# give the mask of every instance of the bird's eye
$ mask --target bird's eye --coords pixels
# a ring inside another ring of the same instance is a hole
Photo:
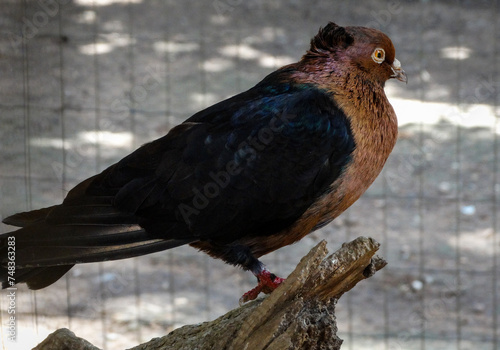
[[[385,53],[384,49],[380,48],[376,48],[373,52],[372,54],[372,58],[376,63],[381,64],[385,59]]]

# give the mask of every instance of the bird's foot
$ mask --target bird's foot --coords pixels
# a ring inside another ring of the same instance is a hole
[[[245,293],[239,300],[240,306],[248,301],[256,299],[261,292],[267,294],[268,294],[275,290],[279,285],[286,280],[277,276],[273,274],[266,269],[263,269],[260,273],[256,275],[258,280],[258,284],[255,288]]]

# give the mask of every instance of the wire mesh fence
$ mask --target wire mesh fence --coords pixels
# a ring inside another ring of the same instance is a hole
[[[499,349],[499,209],[500,187],[499,158],[500,110],[499,1],[432,0],[383,2],[379,1],[266,1],[216,0],[202,3],[194,1],[96,0],[0,0],[0,216],[56,204],[80,181],[100,171],[144,143],[164,135],[171,128],[199,110],[254,85],[268,73],[301,57],[318,28],[332,20],[341,25],[362,25],[381,29],[394,40],[398,57],[410,78],[407,86],[389,82],[385,90],[399,117],[400,139],[384,171],[367,193],[343,216],[297,243],[264,257],[265,263],[284,277],[319,239],[327,239],[330,250],[360,235],[371,236],[380,242],[390,266],[343,297],[337,308],[340,334],[346,349]],[[184,246],[173,250],[129,260],[76,266],[55,285],[35,293],[20,285],[16,293],[17,342],[9,340],[9,297],[5,290],[0,297],[2,346],[7,349],[31,347],[57,328],[68,327],[101,348],[116,349],[146,341],[182,325],[212,319],[237,306],[239,296],[254,285],[254,277]],[[1,233],[13,229],[2,224]]]

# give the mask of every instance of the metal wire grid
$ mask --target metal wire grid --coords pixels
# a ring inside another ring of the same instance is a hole
[[[139,145],[158,136],[199,109],[254,84],[268,72],[302,53],[316,28],[331,19],[340,23],[378,26],[391,35],[410,78],[409,91],[393,90],[392,98],[418,100],[423,110],[442,99],[449,107],[444,116],[457,122],[429,124],[418,119],[401,127],[402,136],[384,173],[361,201],[335,223],[296,246],[285,248],[265,259],[275,270],[286,275],[306,251],[321,238],[327,238],[333,251],[342,241],[369,234],[382,242],[382,253],[391,264],[383,273],[347,294],[338,306],[339,327],[347,349],[498,349],[498,296],[499,110],[498,1],[401,1],[398,8],[382,3],[361,2],[356,7],[348,3],[277,1],[248,3],[217,0],[203,5],[195,2],[90,1],[56,2],[2,1],[2,76],[0,104],[2,122],[1,217],[16,211],[49,205],[61,200],[70,188],[84,178],[98,172]],[[56,286],[36,293],[18,289],[18,328],[27,334],[47,332],[67,326],[102,348],[116,348],[149,339],[182,324],[211,319],[236,306],[237,297],[254,283],[251,278],[217,261],[183,248],[152,256],[76,268]],[[486,128],[464,126],[470,108],[486,104],[496,118]],[[486,28],[469,31],[471,16],[478,8],[477,26]],[[477,32],[483,33],[487,46],[477,45]],[[1,325],[6,324],[5,301],[2,297]],[[7,341],[2,327],[3,347],[12,349],[14,344]],[[22,29],[31,20],[31,32]],[[402,109],[397,111],[400,117],[410,110]],[[471,55],[469,47],[482,50]],[[440,98],[440,88],[449,91]]]

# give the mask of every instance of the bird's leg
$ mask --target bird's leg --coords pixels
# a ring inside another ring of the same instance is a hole
[[[261,292],[267,294],[268,294],[275,290],[279,285],[285,281],[285,279],[279,277],[270,272],[264,265],[260,265],[258,270],[252,271],[257,278],[258,282],[257,286],[251,290],[247,292],[239,299],[240,305],[248,301],[256,299]]]
[[[248,301],[256,299],[261,292],[266,294],[270,293],[278,287],[285,279],[278,277],[269,271],[262,262],[259,261],[252,253],[249,247],[241,244],[219,245],[213,242],[210,242],[210,250],[198,244],[197,247],[203,249],[209,253],[213,253],[214,250],[217,249],[217,257],[221,257],[226,262],[230,264],[242,267],[245,270],[250,271],[257,277],[258,285],[254,288],[246,293],[239,299],[240,305]]]

